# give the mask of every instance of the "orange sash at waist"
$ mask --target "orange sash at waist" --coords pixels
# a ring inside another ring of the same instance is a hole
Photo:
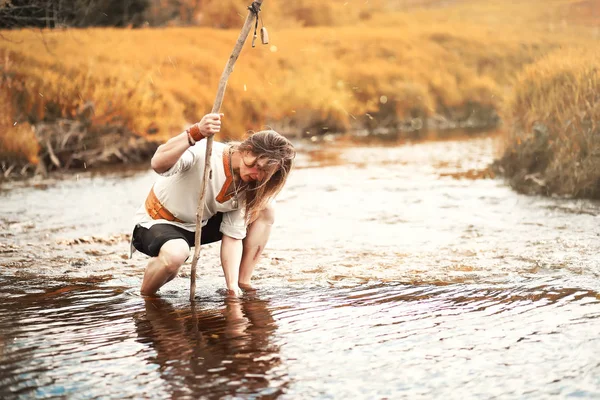
[[[177,218],[167,209],[163,205],[159,200],[156,195],[152,187],[149,193],[145,202],[145,209],[152,219],[162,219],[170,221],[175,222],[183,223],[183,221]]]

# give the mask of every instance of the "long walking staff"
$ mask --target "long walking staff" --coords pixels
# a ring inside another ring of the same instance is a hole
[[[258,16],[263,0],[253,1],[248,8],[249,12],[230,57],[221,76],[218,87],[216,98],[211,113],[218,113],[221,107],[228,79],[238,58],[249,33],[252,27],[252,22],[255,21],[255,29],[252,44],[253,48],[256,37],[256,31],[258,23]],[[196,286],[196,269],[199,258],[203,215],[206,194],[209,176],[212,174],[210,161],[212,150],[213,140],[213,136],[207,137],[205,163],[202,189],[200,193],[196,215],[196,224],[195,247],[194,255],[192,260],[190,290],[190,301],[194,301]],[[263,44],[269,41],[263,36]],[[261,36],[265,33],[261,30]]]

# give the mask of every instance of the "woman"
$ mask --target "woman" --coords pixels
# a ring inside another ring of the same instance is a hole
[[[201,244],[206,244],[221,240],[221,261],[228,293],[234,295],[240,295],[240,289],[253,290],[250,281],[254,268],[268,240],[274,217],[272,201],[283,187],[292,168],[295,151],[290,141],[275,131],[268,130],[252,134],[243,142],[222,143],[214,142],[211,158],[212,175],[208,183],[203,215]],[[153,295],[165,284],[176,277],[180,268],[190,255],[190,247],[194,246],[197,203],[202,187],[207,143],[203,139],[220,131],[222,114],[206,114],[201,121],[159,146],[151,161],[151,166],[159,175],[146,200],[135,216],[136,224],[132,237],[132,246],[151,257],[146,269],[141,289],[142,295]]]

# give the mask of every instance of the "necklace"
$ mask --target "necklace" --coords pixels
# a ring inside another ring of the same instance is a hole
[[[231,147],[229,147],[229,166],[233,184],[234,192],[232,203],[232,207],[237,210],[239,205],[238,198],[238,191],[232,166],[232,154]]]

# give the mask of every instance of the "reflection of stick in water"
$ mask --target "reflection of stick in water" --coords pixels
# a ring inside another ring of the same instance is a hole
[[[278,347],[271,344],[271,338],[276,326],[268,308],[268,302],[255,299],[251,300],[227,299],[223,307],[208,309],[197,308],[192,304],[190,308],[178,309],[164,299],[148,297],[145,301],[146,313],[136,315],[136,323],[139,342],[146,344],[154,351],[148,357],[148,362],[158,365],[161,378],[168,383],[172,398],[184,394],[193,397],[212,396],[231,396],[241,393],[247,394],[252,393],[259,394],[270,385],[267,377],[270,370],[279,364]],[[238,383],[233,385],[222,385],[223,378]]]

